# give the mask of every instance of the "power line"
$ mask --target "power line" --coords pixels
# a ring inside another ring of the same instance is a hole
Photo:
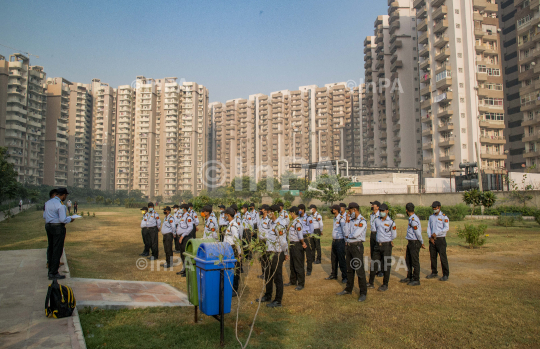
[[[33,56],[37,58],[39,58],[39,56],[31,54],[32,53],[26,52],[25,52],[21,50],[8,46],[1,44],[0,45],[1,46],[11,49],[15,51],[18,51],[19,53],[23,53],[29,56]]]

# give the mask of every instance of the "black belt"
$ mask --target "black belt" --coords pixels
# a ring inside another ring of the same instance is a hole
[[[55,226],[65,226],[65,223],[46,223],[46,225]]]
[[[354,245],[363,244],[363,241],[359,241],[355,242],[346,242],[347,245]]]
[[[333,239],[333,241],[340,241],[345,239],[342,238],[340,239]]]
[[[385,242],[379,243],[378,242],[379,246],[391,244],[393,242],[389,241],[391,242]]]

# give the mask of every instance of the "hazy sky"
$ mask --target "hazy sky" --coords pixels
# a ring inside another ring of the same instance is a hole
[[[373,35],[373,24],[377,15],[387,14],[387,0],[309,1],[203,1],[34,1],[2,1],[0,13],[0,44],[39,56],[31,58],[31,65],[39,65],[44,67],[48,77],[63,77],[73,82],[89,83],[92,78],[98,78],[114,87],[132,82],[139,75],[153,78],[176,77],[204,85],[209,89],[210,101],[224,101],[235,98],[247,98],[250,94],[271,92],[286,89],[293,90],[304,85],[315,84],[321,86],[327,83],[352,80],[357,82],[364,76],[363,41],[366,35]],[[7,57],[15,51],[0,45],[0,54]]]

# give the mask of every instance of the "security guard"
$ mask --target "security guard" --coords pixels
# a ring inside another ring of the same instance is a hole
[[[140,254],[140,256],[147,257],[149,256],[150,244],[148,240],[147,223],[147,218],[146,216],[148,211],[148,207],[142,207],[141,210],[143,217],[142,215],[141,226],[141,231],[144,247],[143,253]]]
[[[290,222],[289,216],[286,210],[284,210],[284,204],[281,202],[279,202],[278,205],[280,210],[279,213],[279,217],[284,224],[285,222],[285,226],[288,226]]]
[[[314,264],[321,264],[321,249],[320,238],[323,234],[323,220],[321,215],[317,211],[317,205],[312,205],[308,208],[310,208],[312,213],[311,215],[313,222],[314,234],[317,235],[312,238],[312,253],[315,259]]]
[[[406,283],[410,286],[416,286],[420,285],[419,276],[420,278],[420,263],[419,258],[420,248],[425,249],[422,236],[422,232],[420,220],[416,214],[414,213],[415,207],[413,203],[406,203],[406,212],[409,217],[406,237],[405,237],[408,242],[406,250],[406,263],[408,271],[406,278],[399,281],[402,283]]]
[[[264,297],[255,301],[268,302],[267,307],[273,308],[282,306],[283,290],[283,265],[284,261],[289,260],[289,254],[286,233],[285,219],[277,216],[276,212],[280,211],[280,207],[276,205],[271,205],[268,215],[271,221],[271,228],[266,236],[268,264],[269,268],[265,269],[266,291]],[[277,291],[274,300],[271,303],[274,283]]]
[[[233,249],[236,261],[235,265],[235,269],[233,281],[233,298],[238,296],[240,274],[242,255],[242,246],[240,242],[240,227],[234,217],[236,214],[235,210],[231,206],[225,210],[225,216],[229,224],[224,232],[224,242],[230,244]]]
[[[154,205],[151,201],[148,204],[148,212],[146,216],[147,222],[147,236],[152,256],[148,257],[148,259],[153,260],[157,260],[159,255],[158,242],[158,235],[161,228],[161,221],[158,213],[154,209]]]
[[[359,302],[362,302],[366,300],[367,290],[365,267],[363,263],[364,259],[364,248],[363,244],[366,238],[367,222],[363,216],[359,213],[359,204],[352,202],[348,205],[349,215],[348,229],[346,231],[345,240],[346,244],[345,248],[346,252],[347,276],[348,281],[345,289],[336,295],[343,295],[352,294],[354,283],[354,277],[355,271],[358,276],[358,281],[360,292]]]
[[[290,243],[290,282],[283,285],[286,286],[296,285],[295,291],[301,291],[305,286],[305,274],[304,265],[305,251],[307,245],[304,241],[304,228],[299,217],[299,208],[293,205],[289,210],[289,215],[293,220],[288,229],[288,239]]]
[[[191,238],[196,238],[196,231],[198,231],[198,226],[200,222],[199,221],[197,213],[193,210],[193,205],[190,201],[188,204],[188,211],[194,224],[193,229],[190,235]]]
[[[266,245],[266,241],[267,237],[271,230],[271,224],[272,222],[268,214],[270,207],[264,203],[261,208],[261,213],[258,217],[258,239]],[[265,270],[268,266],[268,259],[267,252],[263,251],[260,256],[260,259],[262,274],[257,277],[264,279]]]
[[[175,232],[179,221],[183,213],[183,211],[181,210],[179,205],[175,204],[172,208],[172,213],[174,220],[175,228]],[[179,237],[180,236],[174,235],[174,247],[173,252],[178,253],[180,252],[180,248]]]
[[[338,264],[342,275],[342,283],[347,283],[346,265],[345,256],[345,244],[343,232],[345,228],[345,219],[341,216],[340,212],[340,208],[338,205],[334,205],[330,208],[332,213],[335,217],[333,223],[331,257],[331,266],[332,264],[331,274],[325,280],[330,280],[337,279],[337,274]]]
[[[245,240],[244,247],[244,255],[247,260],[251,260],[253,254],[249,250],[249,244],[251,243],[252,233],[253,226],[251,220],[251,216],[248,211],[248,204],[243,204],[241,210],[241,227],[243,232],[243,236]]]
[[[379,201],[373,201],[375,202],[370,202],[371,206],[372,213],[370,215],[370,232],[371,230],[370,239],[370,251],[371,259],[373,262],[375,253],[379,251],[379,247],[376,240],[376,233],[375,220],[379,217],[380,213],[379,208],[381,205]],[[372,267],[375,267],[377,277],[381,277],[385,274],[381,271],[381,267],[383,263],[382,258],[378,262],[372,263]],[[381,256],[381,253],[377,253],[378,256]]]
[[[238,227],[238,239],[237,248],[243,249],[244,244],[243,240],[245,239],[243,227],[241,213],[238,211],[238,207],[235,203],[230,206],[234,211],[234,215],[233,219],[235,220],[236,224]],[[242,273],[244,272],[243,267],[243,262],[244,261],[240,260],[240,272]],[[229,224],[230,226],[230,221]]]
[[[388,216],[389,207],[384,203],[379,207],[380,213],[380,217],[374,220],[376,231],[376,238],[379,249],[375,250],[375,254],[372,260],[372,264],[376,261],[383,259],[383,273],[384,271],[383,285],[378,288],[378,291],[385,291],[388,289],[388,285],[391,269],[391,262],[393,242],[397,235],[396,226],[395,222]],[[374,288],[375,269],[372,265],[370,271],[370,276],[368,288]]]
[[[43,216],[45,220],[45,226],[50,246],[47,251],[48,255],[47,258],[49,262],[48,269],[48,276],[49,280],[58,279],[64,279],[66,275],[61,275],[58,270],[60,265],[60,261],[63,251],[66,232],[65,225],[73,221],[71,217],[67,216],[67,209],[63,203],[69,194],[66,188],[58,188],[55,196],[46,202]]]
[[[428,223],[427,234],[429,238],[429,247],[432,273],[426,277],[429,279],[438,277],[437,264],[437,255],[441,256],[440,257],[443,274],[439,281],[447,281],[449,276],[449,269],[446,251],[447,246],[445,237],[449,229],[449,220],[447,216],[441,212],[441,204],[438,200],[432,203],[433,215],[430,216]]]
[[[312,268],[314,260],[314,250],[312,250],[313,239],[314,231],[313,225],[313,221],[312,217],[308,216],[304,209],[306,209],[304,204],[300,204],[298,207],[299,211],[299,218],[302,224],[303,228],[304,241],[306,242],[305,252],[307,264],[306,275],[310,276],[312,272]]]
[[[173,250],[172,250],[176,226],[174,217],[171,213],[171,208],[168,206],[166,206],[163,211],[165,216],[161,228],[161,232],[163,236],[163,245],[166,258],[164,268],[171,268],[173,264]]]
[[[181,207],[184,211],[184,213],[178,222],[176,234],[179,236],[180,248],[180,254],[182,261],[183,266],[181,271],[176,274],[181,276],[186,277],[185,262],[185,258],[184,253],[186,249],[186,244],[191,238],[191,234],[194,227],[194,223],[188,210],[188,205],[184,203]]]
[[[212,206],[208,205],[203,208],[201,214],[206,221],[205,223],[205,227],[203,235],[203,239],[212,238],[218,242],[218,223],[217,219],[215,215],[212,211]]]
[[[259,213],[255,208],[255,204],[250,202],[249,207],[248,214],[250,218],[249,220],[252,227],[253,236],[255,237],[258,229]]]
[[[347,205],[345,203],[341,203],[339,204],[340,208],[340,213],[345,220],[346,221],[348,220],[348,216]]]
[[[218,206],[220,210],[219,221],[218,219],[219,227],[219,231],[220,235],[219,237],[219,241],[223,241],[223,231],[227,228],[228,224],[228,223],[225,217],[225,213],[224,212],[226,207],[222,204]]]

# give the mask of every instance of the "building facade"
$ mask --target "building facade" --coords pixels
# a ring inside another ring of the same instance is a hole
[[[70,86],[68,122],[68,161],[67,186],[85,187],[89,187],[90,181],[90,165],[92,122],[92,111],[93,101],[89,84],[75,83]]]

